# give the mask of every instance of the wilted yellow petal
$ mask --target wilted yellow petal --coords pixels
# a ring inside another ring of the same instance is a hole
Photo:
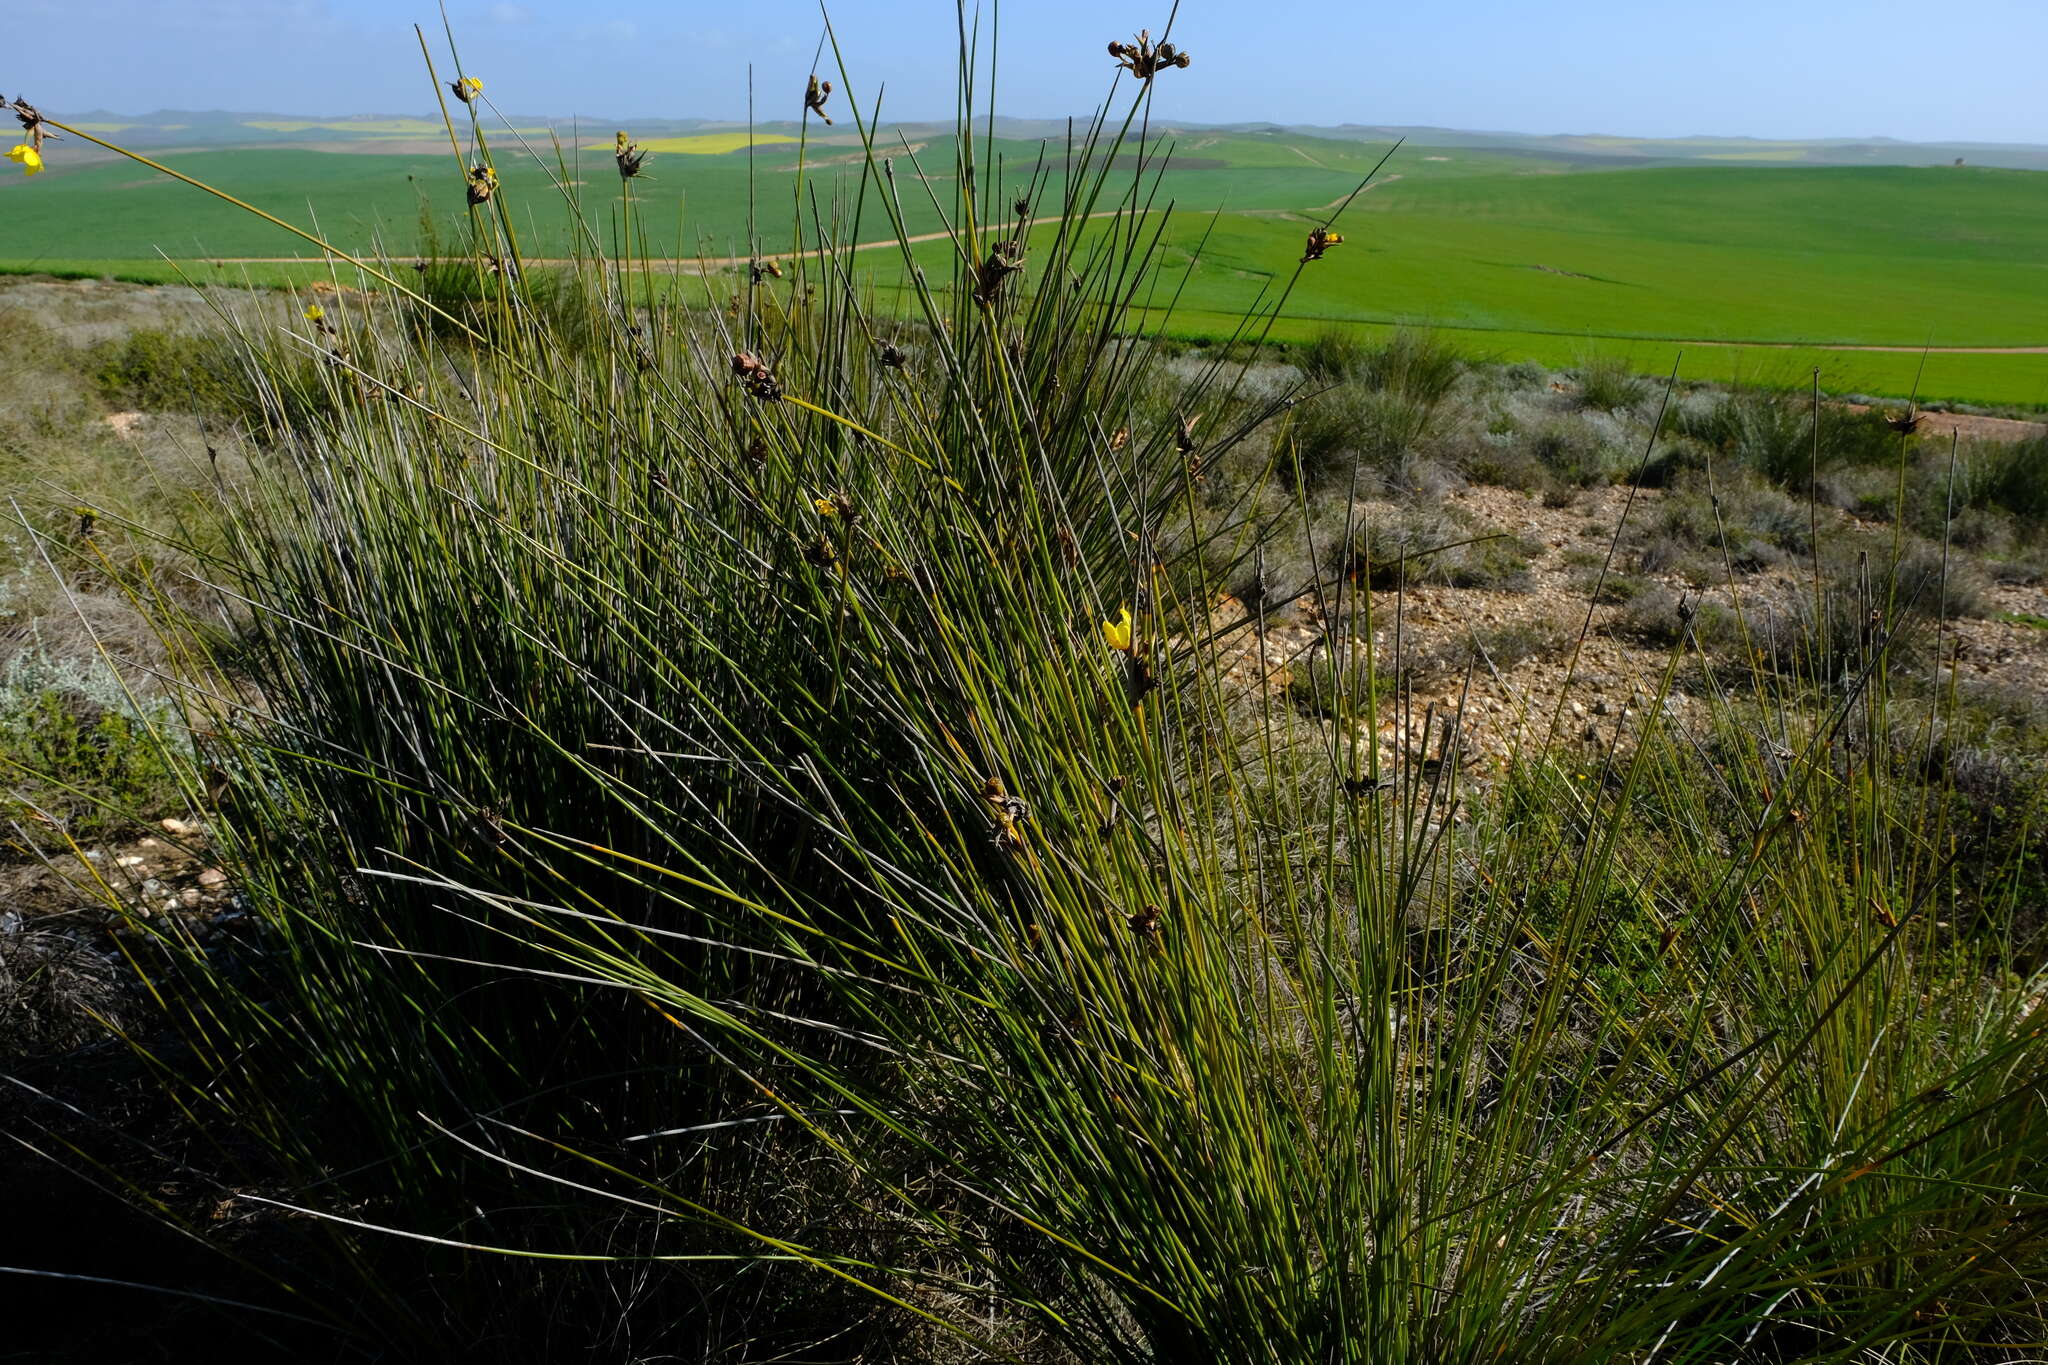
[[[1134,632],[1133,618],[1129,609],[1125,607],[1119,609],[1117,621],[1102,621],[1101,629],[1105,643],[1114,650],[1128,652],[1133,648]]]

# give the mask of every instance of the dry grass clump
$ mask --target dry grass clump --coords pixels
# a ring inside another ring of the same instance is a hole
[[[1469,519],[1447,512],[1423,513],[1376,504],[1368,507],[1352,526],[1348,540],[1337,549],[1336,569],[1346,578],[1374,589],[1390,589],[1406,584],[1521,591],[1529,586],[1529,562],[1536,548],[1512,535],[1476,531]]]
[[[1404,458],[1420,454],[1438,413],[1462,375],[1465,363],[1455,349],[1434,333],[1399,330],[1383,343],[1369,344],[1353,333],[1334,328],[1317,334],[1294,357],[1309,381],[1323,389],[1304,400],[1282,438],[1296,478],[1312,492],[1355,478],[1360,470],[1401,481]]]
[[[1636,373],[1625,358],[1617,356],[1597,356],[1580,364],[1573,372],[1576,383],[1576,400],[1584,407],[1610,413],[1634,409],[1649,399],[1653,391],[1648,380]]]

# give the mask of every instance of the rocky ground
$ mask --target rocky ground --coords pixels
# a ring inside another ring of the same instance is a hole
[[[1661,691],[1666,714],[1681,723],[1703,705],[1683,687],[1664,689],[1671,648],[1638,642],[1621,629],[1624,605],[1592,602],[1589,589],[1600,570],[1587,559],[1606,557],[1622,525],[1639,526],[1653,519],[1662,490],[1612,487],[1582,491],[1568,506],[1554,506],[1535,494],[1475,485],[1450,491],[1445,502],[1469,514],[1476,532],[1510,534],[1534,549],[1526,577],[1509,589],[1420,586],[1375,593],[1373,632],[1381,661],[1425,649],[1439,658],[1469,657],[1472,666],[1433,670],[1400,705],[1382,708],[1383,761],[1434,759],[1453,717],[1468,768],[1483,776],[1548,739],[1605,747],[1626,736]],[[1992,584],[1989,616],[1944,622],[1941,659],[1964,679],[2028,690],[2048,701],[2048,588],[2039,585]],[[1350,615],[1309,602],[1271,618],[1262,643],[1254,630],[1239,631],[1227,641],[1231,675],[1250,685],[1264,672],[1268,686],[1286,691],[1340,646]],[[1627,549],[1615,554],[1609,575],[1645,578],[1686,602],[1758,610],[1811,589],[1797,567],[1787,566],[1716,584],[1699,585],[1678,574],[1630,575]],[[1849,535],[1871,537],[1873,553],[1888,545],[1891,529],[1825,511]],[[1488,638],[1535,642],[1539,647],[1525,657],[1495,660]],[[1243,608],[1226,599],[1218,618],[1238,619]]]
[[[210,863],[205,826],[196,819],[166,818],[157,833],[126,841],[64,849],[54,837],[16,844],[10,852],[17,860],[0,864],[0,1059],[43,1055],[79,1045],[102,1033],[101,1021],[120,1022],[135,985],[127,951],[139,935],[158,934],[205,943],[242,919],[246,913],[226,873]]]

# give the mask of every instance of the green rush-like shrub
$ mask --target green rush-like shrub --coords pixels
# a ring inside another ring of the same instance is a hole
[[[1892,463],[1900,456],[1900,437],[1887,426],[1882,412],[1854,412],[1793,389],[1752,386],[1733,389],[1706,404],[1683,407],[1677,417],[1678,430],[1746,464],[1771,482],[1804,491],[1816,476],[1837,467]]]
[[[2040,963],[2015,949],[2010,913],[1961,918],[2030,886],[2012,864],[1954,877],[1958,846],[1895,775],[1886,636],[1853,639],[1796,682],[1775,669],[1717,660],[1697,732],[1646,706],[1626,747],[1521,749],[1485,782],[1461,758],[1459,718],[1432,707],[1385,743],[1404,702],[1365,650],[1429,584],[1515,585],[1532,548],[1440,517],[1333,517],[1304,474],[1283,506],[1229,475],[1241,443],[1306,419],[1226,347],[1167,369],[1135,336],[1157,326],[1152,184],[1167,144],[1145,134],[1190,79],[1151,48],[1152,80],[1121,86],[1050,170],[989,163],[977,134],[971,51],[956,134],[909,154],[877,135],[851,70],[833,107],[859,140],[856,186],[803,211],[802,253],[706,294],[653,288],[638,245],[636,184],[617,189],[626,259],[580,261],[578,292],[544,305],[521,288],[504,189],[449,254],[480,288],[461,299],[378,263],[382,308],[331,320],[336,351],[265,395],[267,443],[206,567],[232,612],[160,614],[179,655],[223,857],[260,925],[261,952],[231,962],[159,926],[133,949],[163,1008],[155,1074],[222,1154],[221,1197],[271,1210],[293,1306],[366,1358],[1203,1362],[1950,1361],[2043,1341],[2048,1197]],[[1220,602],[1284,521],[1313,582],[1260,592],[1259,612],[1295,600],[1344,661],[1311,707],[1242,666],[1260,623]],[[1429,409],[1457,374],[1430,342],[1338,389]],[[941,195],[947,250],[919,257],[899,195]],[[285,357],[253,334],[233,344],[253,375]],[[1317,284],[1289,257],[1274,305]]]

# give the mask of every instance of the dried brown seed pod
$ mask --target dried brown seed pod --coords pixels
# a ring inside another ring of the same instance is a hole
[[[1149,80],[1158,72],[1169,68],[1186,69],[1191,61],[1189,55],[1165,40],[1155,47],[1150,40],[1149,30],[1141,30],[1134,43],[1109,42],[1108,52],[1121,68],[1129,71],[1140,80]]]
[[[987,305],[994,302],[1008,277],[1022,270],[1024,252],[1020,241],[1002,240],[992,246],[988,255],[977,270],[977,280],[973,295],[977,302]]]
[[[773,401],[781,398],[783,391],[781,384],[767,364],[752,353],[740,352],[732,356],[731,367],[751,397],[764,401]]]
[[[809,78],[804,99],[805,111],[817,114],[824,123],[830,126],[833,121],[825,110],[825,102],[834,89],[830,80],[820,82],[814,73]]]
[[[1163,934],[1162,913],[1158,906],[1148,903],[1139,911],[1126,916],[1126,923],[1132,933],[1149,946],[1156,946]]]
[[[1308,232],[1305,253],[1301,260],[1302,264],[1322,259],[1329,248],[1344,241],[1343,237],[1324,226],[1320,226]]]
[[[617,133],[614,156],[620,179],[629,180],[639,176],[649,152],[630,139],[628,134],[622,130]]]

